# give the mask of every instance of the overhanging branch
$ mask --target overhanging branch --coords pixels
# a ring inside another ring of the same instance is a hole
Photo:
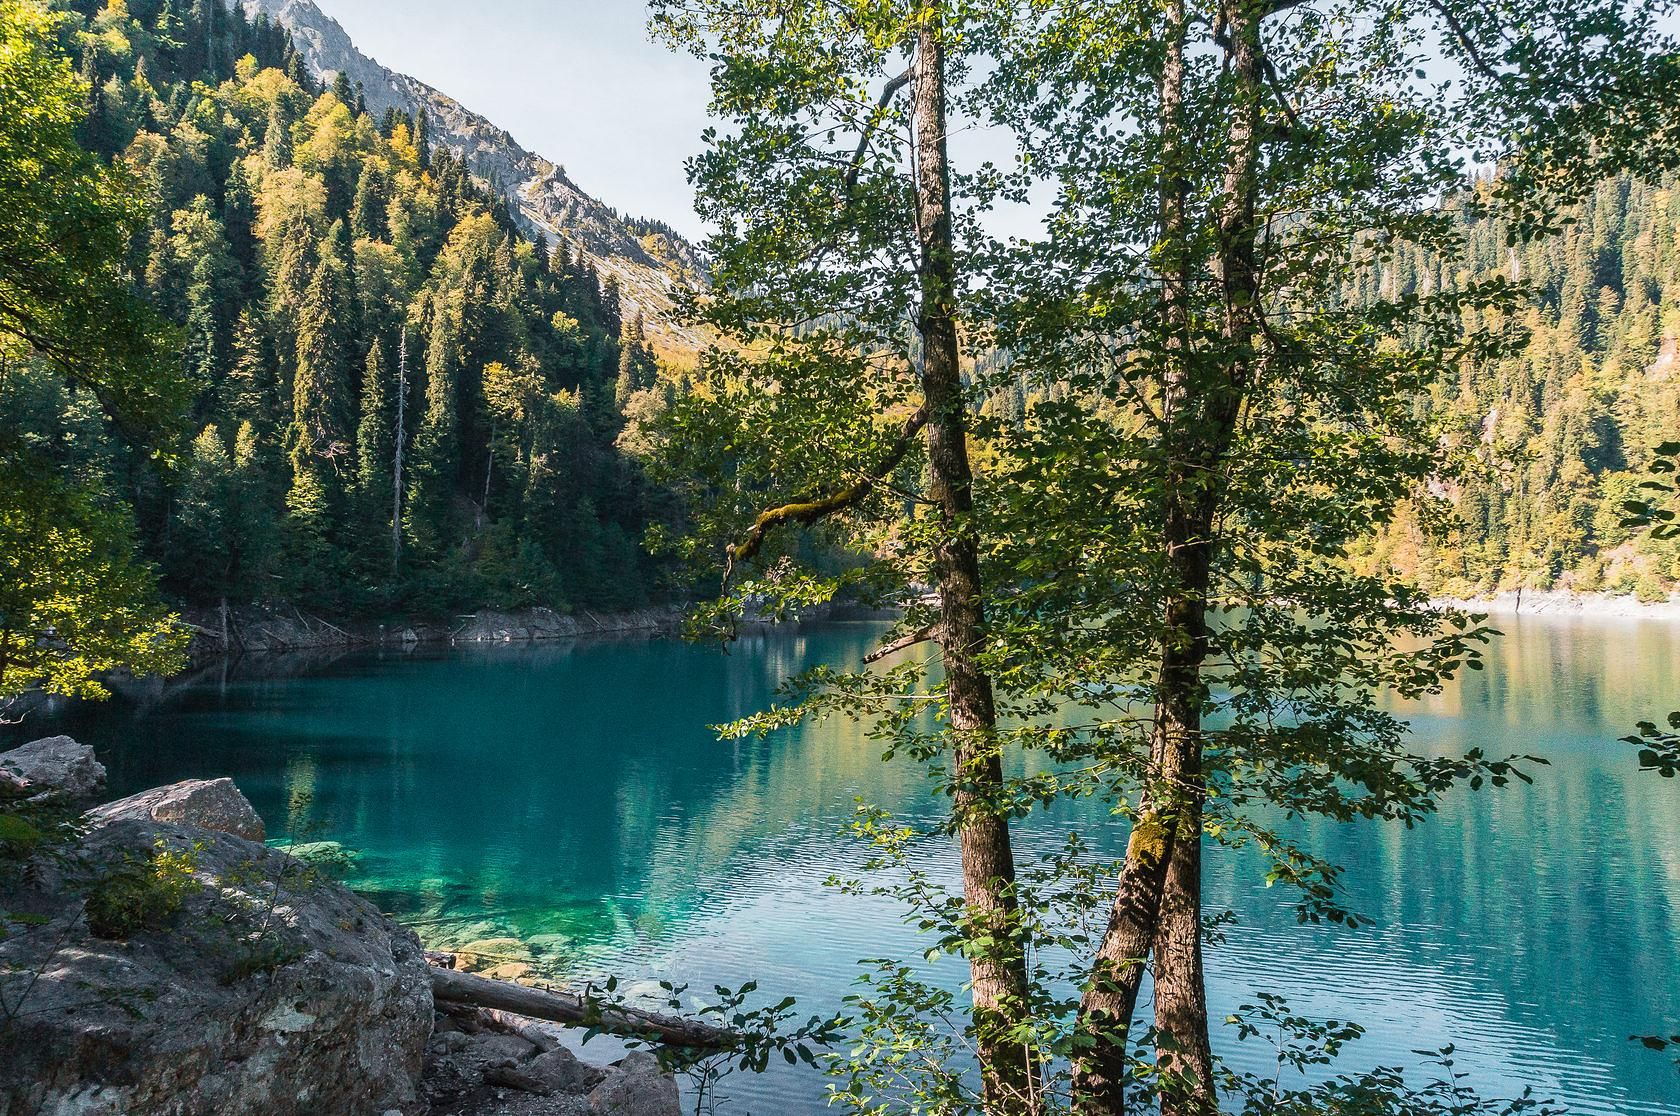
[[[845,186],[848,196],[855,191],[862,162],[882,116],[894,96],[909,83],[913,75],[913,64],[904,73],[888,81],[878,99],[875,109],[863,130],[845,176]]]
[[[931,416],[925,404],[908,419],[891,447],[869,472],[837,491],[808,500],[792,502],[768,509],[760,514],[741,541],[728,547],[724,584],[726,590],[736,563],[750,560],[758,554],[767,538],[775,530],[788,524],[811,525],[858,504],[870,494],[907,456]]]

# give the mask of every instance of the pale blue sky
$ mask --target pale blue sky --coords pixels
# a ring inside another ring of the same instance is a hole
[[[321,8],[343,25],[360,48],[383,64],[433,85],[510,132],[521,145],[562,165],[581,188],[623,213],[665,220],[695,240],[705,233],[694,213],[683,162],[700,151],[709,94],[707,63],[649,41],[646,0],[315,0]],[[1008,136],[970,130],[955,137],[959,159],[989,158],[1007,164],[1014,156]],[[1035,211],[1013,207],[993,214],[986,222],[995,234],[1032,236],[1040,230]],[[1680,16],[1669,10],[1662,22],[1666,31],[1680,30]]]
[[[647,5],[639,0],[315,0],[325,12],[340,22],[361,50],[388,67],[425,81],[507,130],[521,145],[562,165],[581,188],[622,212],[665,220],[692,237],[701,234],[684,174],[683,161],[700,150],[709,90],[705,63],[649,42],[645,28]]]

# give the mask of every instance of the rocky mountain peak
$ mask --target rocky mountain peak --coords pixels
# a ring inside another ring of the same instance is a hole
[[[327,81],[341,73],[362,86],[370,112],[377,117],[390,107],[412,114],[423,108],[430,118],[432,142],[464,160],[475,175],[508,199],[513,210],[528,228],[586,251],[603,277],[616,277],[627,309],[643,313],[656,346],[692,353],[704,342],[694,329],[676,320],[676,298],[681,289],[703,282],[702,260],[694,247],[678,236],[623,217],[575,185],[561,166],[525,149],[507,132],[426,83],[385,67],[359,50],[341,25],[310,0],[244,0],[249,12],[263,11],[287,28],[310,70]]]

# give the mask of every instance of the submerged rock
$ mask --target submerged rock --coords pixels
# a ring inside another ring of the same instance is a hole
[[[531,949],[523,940],[511,937],[496,937],[473,941],[453,949],[455,960],[454,968],[468,972],[481,972],[494,976],[496,970],[505,966],[521,966],[528,973],[535,958]]]
[[[98,826],[119,820],[144,820],[185,825],[230,834],[258,843],[266,838],[264,822],[230,778],[191,780],[147,791],[97,807],[87,813],[88,820]]]
[[[120,818],[90,832],[64,859],[46,863],[24,887],[6,895],[7,935],[0,943],[0,993],[12,1017],[0,1031],[0,1113],[71,1113],[81,1116],[280,1116],[418,1114],[426,1111],[418,1081],[433,1016],[428,971],[415,935],[392,924],[365,901],[280,852],[226,833]]]
[[[10,790],[38,799],[80,805],[94,801],[105,786],[107,771],[95,758],[93,749],[66,735],[40,739],[0,754],[0,777]]]

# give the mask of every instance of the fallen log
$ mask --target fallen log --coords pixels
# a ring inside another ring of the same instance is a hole
[[[504,1011],[535,1019],[595,1028],[603,1032],[689,1048],[723,1050],[738,1048],[745,1040],[740,1034],[698,1022],[623,1006],[605,1004],[587,997],[531,987],[434,966],[430,969],[433,1000]]]

